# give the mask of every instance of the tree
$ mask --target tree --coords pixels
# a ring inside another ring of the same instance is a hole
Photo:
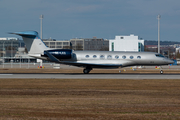
[[[150,51],[146,45],[144,47],[144,51]]]

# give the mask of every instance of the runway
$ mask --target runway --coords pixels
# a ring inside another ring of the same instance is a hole
[[[32,78],[37,79],[180,79],[180,74],[120,74],[122,73],[116,74],[100,74],[96,73],[92,74],[82,74],[78,73],[74,74],[73,73],[61,74],[63,73],[59,74],[40,74],[32,73],[30,74],[0,74],[0,78],[9,78],[14,79],[12,78],[18,79],[29,78],[34,79]]]

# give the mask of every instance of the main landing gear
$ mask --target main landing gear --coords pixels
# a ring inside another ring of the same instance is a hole
[[[93,68],[86,68],[83,70],[84,74],[88,74],[92,69]]]

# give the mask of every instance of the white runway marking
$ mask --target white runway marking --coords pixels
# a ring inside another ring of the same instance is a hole
[[[1,75],[14,75],[12,74],[0,74]]]

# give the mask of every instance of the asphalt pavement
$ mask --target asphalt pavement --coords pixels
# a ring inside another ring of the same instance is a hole
[[[119,73],[115,74],[100,74],[96,73],[95,75],[95,73],[91,74],[83,74],[79,73],[73,74],[68,73],[66,74],[40,74],[32,73],[30,74],[0,74],[0,78],[16,78],[21,79],[26,78],[43,79],[49,79],[47,78],[52,79],[137,79],[135,80],[139,79],[143,80],[144,79],[180,79],[180,74],[123,74]]]

